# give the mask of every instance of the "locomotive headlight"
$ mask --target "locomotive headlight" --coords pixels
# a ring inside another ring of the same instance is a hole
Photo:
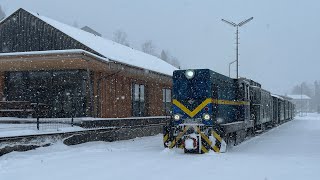
[[[217,123],[220,124],[224,123],[224,119],[220,118],[217,118]]]
[[[203,119],[205,120],[209,120],[210,119],[210,115],[208,114],[203,114]]]
[[[174,116],[174,120],[179,121],[181,117],[179,116],[181,115],[175,114]]]
[[[185,73],[186,78],[188,79],[192,79],[194,77],[195,73],[193,70],[186,70]]]

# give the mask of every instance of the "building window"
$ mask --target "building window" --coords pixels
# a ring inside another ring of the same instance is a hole
[[[162,89],[163,97],[163,108],[165,112],[165,115],[169,115],[170,114],[171,106],[171,89]]]
[[[133,84],[132,89],[133,98],[132,99],[132,115],[136,117],[138,116],[139,117],[144,116],[146,115],[145,110],[145,86],[140,84]]]
[[[6,77],[6,93],[5,91],[6,100],[11,101],[27,101],[31,103],[38,103],[36,102],[47,104],[49,107],[48,117],[60,118],[69,117],[82,117],[87,115],[86,112],[87,101],[86,92],[86,80],[87,72],[82,70],[68,70],[64,71],[41,71],[11,72],[7,72]]]

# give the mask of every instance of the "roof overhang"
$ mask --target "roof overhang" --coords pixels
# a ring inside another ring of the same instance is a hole
[[[0,72],[17,71],[35,71],[56,70],[60,70],[83,69],[98,72],[105,72],[108,74],[116,74],[128,77],[137,78],[141,78],[147,80],[159,80],[159,79],[165,83],[170,83],[171,77],[167,75],[162,74],[152,71],[137,67],[107,59],[86,51],[75,49],[77,50],[70,49],[72,50],[62,50],[40,51],[25,52],[5,53],[0,53]]]
[[[99,71],[105,70],[107,68],[109,60],[83,50],[54,50],[50,51],[39,51],[27,52],[5,53],[0,53],[0,71],[25,71],[48,70],[54,70],[77,69],[87,69]]]

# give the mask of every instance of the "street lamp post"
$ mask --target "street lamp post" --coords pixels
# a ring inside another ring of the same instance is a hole
[[[236,60],[236,64],[237,68],[236,67],[237,74],[237,78],[236,76],[237,80],[239,78],[238,63],[238,57],[239,53],[238,53],[239,37],[239,33],[238,28],[242,26],[247,23],[253,19],[253,17],[250,18],[245,20],[237,24],[231,21],[228,21],[224,19],[222,19],[222,21],[234,27],[236,27],[236,58],[235,62]]]
[[[230,69],[231,63],[232,65],[235,61],[236,63],[236,60],[229,63],[229,78],[230,76]]]

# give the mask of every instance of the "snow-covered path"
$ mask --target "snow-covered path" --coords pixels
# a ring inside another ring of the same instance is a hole
[[[87,179],[146,179],[150,180],[155,179],[199,179],[240,180],[244,179],[248,180],[255,179],[265,180],[306,179],[320,179],[320,115],[313,114],[302,118],[298,117],[294,120],[247,141],[223,154],[210,153],[201,155],[184,154],[178,151],[163,149],[161,135],[150,137],[138,138],[134,140],[122,141],[109,143],[101,142],[93,142],[70,147],[60,144],[27,152],[15,152],[0,157],[0,179],[12,179],[37,180],[50,179],[54,180],[59,179],[74,179],[78,180]]]

